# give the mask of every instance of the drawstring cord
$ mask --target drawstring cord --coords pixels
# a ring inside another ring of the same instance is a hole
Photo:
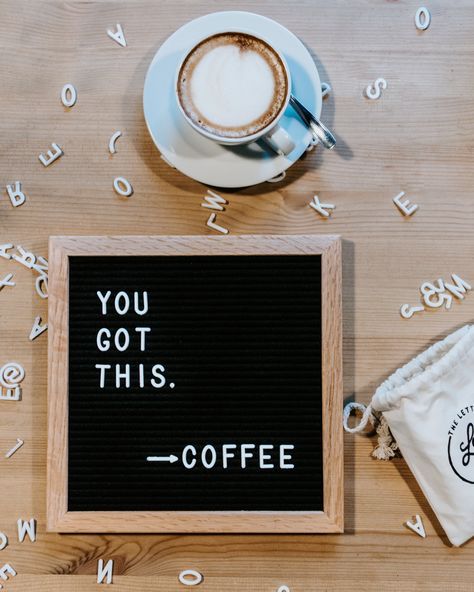
[[[388,460],[393,457],[398,449],[398,445],[393,437],[387,422],[383,414],[374,412],[370,403],[368,406],[355,402],[350,402],[345,407],[343,411],[343,422],[344,430],[349,433],[358,433],[363,431],[369,423],[375,428],[378,438],[378,443],[372,453],[373,457],[379,460]],[[348,426],[349,418],[353,411],[358,411],[363,414],[358,424],[353,427]]]

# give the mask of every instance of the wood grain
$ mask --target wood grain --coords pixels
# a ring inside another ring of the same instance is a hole
[[[54,532],[151,533],[173,532],[186,533],[330,533],[343,531],[343,434],[340,412],[342,404],[342,374],[341,245],[339,237],[330,235],[319,236],[315,235],[243,235],[239,236],[151,236],[51,237],[49,243],[49,335],[47,489],[47,529]],[[293,511],[282,512],[226,511],[178,511],[109,511],[68,511],[68,436],[69,286],[69,256],[127,256],[272,255],[321,255],[322,280],[321,285],[322,348],[321,371],[322,375],[323,453],[324,510],[311,512]]]
[[[427,32],[417,32],[413,22],[420,1],[347,0],[239,0],[158,0],[48,1],[4,0],[0,3],[2,29],[0,60],[0,181],[2,186],[20,179],[28,201],[14,210],[4,192],[0,204],[0,237],[46,256],[49,235],[94,234],[212,234],[205,224],[209,212],[200,207],[206,188],[165,166],[147,133],[141,109],[141,92],[146,68],[159,45],[182,23],[213,10],[247,9],[278,20],[301,38],[315,58],[322,77],[334,90],[323,106],[323,119],[337,134],[338,145],[332,154],[316,149],[291,168],[282,183],[222,193],[230,203],[218,218],[233,234],[339,234],[343,236],[344,388],[345,398],[368,402],[374,390],[387,375],[440,338],[474,318],[474,294],[447,310],[427,311],[404,321],[398,312],[401,303],[419,303],[419,284],[454,273],[474,282],[474,168],[471,163],[474,150],[474,6],[471,0],[429,0],[432,22]],[[23,400],[19,404],[0,401],[0,450],[7,452],[20,436],[26,443],[10,460],[0,455],[0,529],[9,536],[10,545],[0,553],[0,563],[9,561],[20,574],[4,586],[10,591],[93,592],[98,558],[115,558],[115,587],[124,592],[180,591],[176,574],[188,567],[200,569],[205,575],[204,591],[273,591],[286,582],[293,592],[340,591],[471,591],[473,579],[474,542],[456,550],[450,547],[403,459],[382,463],[371,459],[372,442],[366,438],[345,437],[345,535],[252,536],[63,535],[45,534],[47,336],[27,341],[35,315],[47,316],[47,304],[36,296],[32,271],[0,258],[0,275],[13,272],[17,286],[1,290],[1,361],[20,361],[26,369]],[[15,533],[16,518],[38,518],[38,542],[18,544]],[[421,207],[412,218],[404,219],[390,200],[401,191]],[[314,194],[338,206],[331,219],[323,220],[307,205]],[[382,75],[389,85],[379,102],[363,98],[365,86]],[[55,140],[64,150],[64,156],[45,170],[37,158]],[[134,184],[134,197],[120,201],[112,187],[113,177],[123,175]],[[424,541],[402,526],[415,512],[422,515],[429,536]],[[79,102],[70,110],[64,109],[58,97],[65,82],[75,83]],[[129,45],[121,49],[105,32],[120,21]],[[107,152],[108,139],[117,128],[123,131],[114,157]]]

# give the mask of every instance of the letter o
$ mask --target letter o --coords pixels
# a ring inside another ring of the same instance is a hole
[[[72,84],[68,83],[63,86],[61,93],[61,100],[64,106],[69,108],[75,105],[77,98],[77,93],[75,88]]]
[[[200,584],[203,580],[202,574],[195,570],[184,570],[179,574],[178,578],[180,582],[184,585],[189,586],[194,586]]]
[[[216,463],[217,459],[217,454],[215,448],[211,445],[206,445],[203,449],[201,455],[201,460],[203,465],[206,469],[210,469],[214,467]],[[209,450],[211,453],[211,462],[207,462],[207,454]]]
[[[0,551],[4,549],[8,544],[8,539],[6,535],[2,532],[0,532]]]
[[[118,177],[114,179],[113,185],[115,192],[124,197],[130,197],[133,193],[133,189],[129,181],[123,177]]]
[[[130,342],[129,332],[125,328],[121,328],[117,330],[117,331],[114,338],[114,341],[116,349],[121,352],[125,351],[128,347]],[[120,344],[120,336],[122,335],[126,336],[123,344]]]
[[[116,295],[115,300],[115,308],[117,313],[121,315],[123,315],[127,313],[129,309],[130,304],[130,300],[128,295],[125,291],[121,291]],[[120,300],[123,299],[124,303],[124,307],[120,307]]]

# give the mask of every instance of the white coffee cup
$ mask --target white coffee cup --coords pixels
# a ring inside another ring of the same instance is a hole
[[[211,35],[204,36],[193,44],[184,54],[177,68],[174,86],[175,97],[180,112],[188,124],[201,135],[220,144],[228,146],[237,146],[251,143],[260,140],[264,141],[271,149],[281,155],[288,155],[295,147],[295,143],[287,132],[279,123],[289,103],[291,92],[291,75],[285,58],[269,41],[253,31],[242,29],[226,29],[215,32]],[[203,42],[216,36],[227,34],[239,34],[251,36],[269,46],[276,55],[283,66],[286,78],[286,94],[278,114],[272,119],[268,125],[251,134],[239,137],[223,136],[206,129],[191,119],[181,103],[179,89],[180,74],[183,66],[190,54]]]

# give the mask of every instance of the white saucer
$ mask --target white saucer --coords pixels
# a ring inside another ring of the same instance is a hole
[[[277,155],[256,143],[239,147],[224,147],[202,136],[185,121],[178,109],[173,87],[177,67],[184,53],[204,36],[209,36],[228,27],[232,29],[241,28],[264,37],[283,53],[288,63],[292,78],[292,91],[309,110],[320,116],[322,103],[321,83],[317,69],[308,51],[299,39],[287,29],[273,20],[253,13],[237,11],[228,11],[208,14],[184,25],[170,36],[157,51],[149,67],[145,81],[143,99],[145,120],[154,142],[167,162],[186,175],[205,184],[228,188],[254,185],[279,175],[300,158],[310,143],[312,135],[291,108],[287,109],[280,122],[295,141],[295,149],[287,156]]]

